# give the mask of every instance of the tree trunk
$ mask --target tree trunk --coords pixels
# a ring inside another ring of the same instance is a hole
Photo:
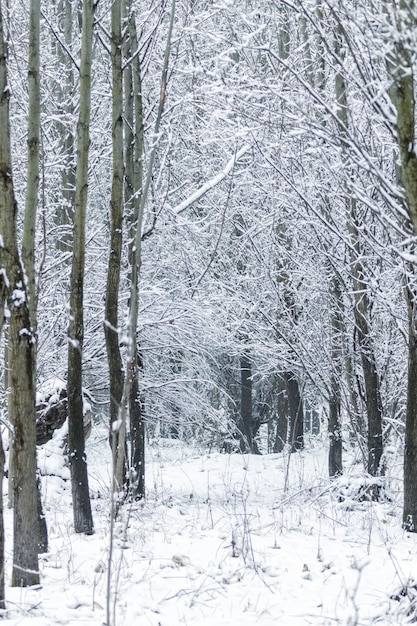
[[[417,481],[416,477],[417,459],[417,380],[417,308],[416,304],[417,290],[410,285],[407,285],[406,290],[409,318],[408,361],[408,378],[406,412],[405,441],[404,458],[404,496],[403,519],[404,526],[408,531],[417,532]]]
[[[74,218],[73,252],[70,285],[70,314],[68,354],[68,442],[73,504],[74,528],[77,533],[92,534],[93,524],[89,493],[84,428],[82,386],[82,354],[84,329],[83,316],[83,300],[85,253],[85,223],[88,183],[88,161],[89,139],[93,22],[94,0],[83,0],[83,20],[80,73],[80,104],[77,135],[77,161]]]
[[[304,448],[304,413],[302,397],[301,396],[298,382],[294,373],[292,372],[285,373],[288,399],[288,410],[290,426],[290,438],[291,452],[296,452]]]
[[[357,203],[350,189],[350,184],[347,179],[345,185],[346,189],[345,202],[347,211],[349,236],[351,244],[349,248],[350,260],[350,268],[353,281],[354,305],[354,316],[358,337],[365,389],[365,397],[368,421],[368,465],[367,470],[373,476],[377,476],[380,471],[380,463],[383,451],[382,428],[382,405],[379,380],[371,334],[370,317],[370,298],[365,278],[363,265],[361,260],[360,227],[357,215]],[[338,71],[335,78],[335,84],[336,98],[338,106],[337,113],[340,135],[344,137],[349,127],[347,88],[345,78],[341,71]],[[342,29],[338,24],[335,35],[335,54],[342,62],[343,56],[341,49]]]
[[[3,491],[1,487],[0,492],[0,610],[6,609],[5,596],[5,580],[4,563],[5,541],[3,513]],[[2,438],[0,434],[0,485],[3,486],[5,460],[5,456]]]
[[[133,476],[133,481],[131,485],[131,493],[136,500],[145,497],[145,431],[144,402],[140,390],[139,375],[143,370],[143,358],[138,348],[137,328],[140,260],[140,252],[135,245],[135,234],[140,222],[143,178],[143,116],[142,83],[140,56],[136,55],[131,67],[132,91],[132,126],[135,130],[133,141],[131,161],[132,186],[133,196],[130,197],[131,207],[129,223],[129,254],[131,270],[131,295],[136,301],[131,303],[133,307],[132,311],[135,315],[133,322],[135,327],[131,329],[132,337],[136,337],[132,350],[132,355],[129,367],[132,376],[129,398],[130,437],[131,449],[131,464]],[[135,19],[133,13],[129,18],[129,34],[130,56],[138,47]]]
[[[125,402],[132,398],[131,385],[136,386],[138,373],[137,360],[137,327],[140,271],[141,266],[143,217],[153,170],[157,142],[154,141],[149,155],[147,171],[143,182],[142,177],[143,131],[141,85],[141,76],[139,60],[139,55],[136,55],[136,69],[133,73],[135,98],[135,145],[133,169],[135,196],[134,219],[130,229],[131,249],[131,269],[130,294],[127,335],[128,339],[128,349],[127,366],[122,401],[122,410]],[[132,470],[137,482],[133,489],[136,497],[144,497],[145,459],[145,424],[142,412],[137,411],[140,398],[138,394],[133,401],[134,406],[131,416],[132,454],[133,465]],[[163,112],[165,103],[168,74],[168,66],[171,49],[171,41],[174,23],[176,0],[171,0],[171,11],[162,69],[161,86],[160,96],[154,128],[154,138],[158,137]],[[133,14],[129,22],[129,33],[132,49],[137,50],[137,40]]]
[[[73,31],[73,0],[59,0],[57,10],[57,19],[65,44],[65,50],[61,43],[55,43],[55,37],[53,40],[62,73],[62,78],[57,87],[57,97],[61,114],[57,123],[62,161],[61,172],[61,187],[60,194],[57,199],[58,203],[54,218],[59,229],[56,243],[58,250],[69,253],[72,248],[72,231],[74,204],[75,180],[75,140],[72,122],[75,116],[75,107],[74,98],[75,88],[74,65],[68,51],[72,49]]]
[[[282,452],[288,441],[288,399],[287,388],[284,374],[278,375],[277,396],[277,417],[278,415],[276,434],[273,451],[276,453]]]
[[[122,19],[121,0],[116,0],[112,5],[111,14],[112,36],[111,48],[112,70],[112,140],[113,160],[112,185],[110,207],[111,220],[110,239],[110,252],[108,266],[107,277],[105,311],[105,323],[104,327],[109,371],[110,411],[110,441],[113,452],[114,476],[117,490],[122,490],[126,477],[125,438],[126,428],[125,422],[121,423],[125,418],[125,411],[121,409],[124,381],[122,360],[120,350],[120,337],[118,325],[118,310],[122,244],[123,212],[123,183],[124,169],[123,146],[123,88],[122,65]]]
[[[140,353],[136,348],[135,359],[132,363],[132,376],[129,401],[131,450],[132,482],[130,489],[132,497],[137,500],[141,499],[145,497],[145,431],[144,404],[141,398],[139,384],[139,373],[143,368],[142,358]]]
[[[0,200],[0,265],[5,273],[8,292],[8,307],[10,311],[9,344],[12,403],[14,411],[14,478],[13,482],[14,496],[14,540],[12,586],[29,586],[39,583],[38,558],[38,526],[36,494],[35,400],[34,382],[34,343],[31,328],[23,270],[19,257],[16,232],[17,207],[14,194],[11,159],[9,113],[9,92],[7,74],[6,57],[7,53],[3,30],[2,10],[0,5]]]
[[[414,236],[417,236],[417,157],[415,145],[415,122],[416,116],[413,62],[408,39],[415,30],[415,9],[414,2],[409,3],[404,0],[400,0],[399,5],[397,28],[398,32],[394,45],[394,62],[388,62],[387,67],[393,81],[393,85],[389,93],[396,111],[397,140],[399,148],[401,164],[400,173],[400,182],[404,189],[406,209]],[[403,518],[404,528],[417,533],[417,368],[416,291],[414,285],[406,284],[406,295],[409,317],[408,356],[408,370],[404,461],[404,495]]]
[[[23,274],[18,268],[18,257],[15,256],[15,279],[10,283],[14,286],[9,303],[11,313],[9,335],[11,377],[14,415],[14,436],[13,440],[14,460],[13,490],[14,494],[14,544],[12,586],[27,586],[39,583],[38,560],[38,542],[39,536],[36,474],[35,391],[33,385],[33,344],[30,332],[30,322],[28,309],[25,302],[26,295],[22,295],[22,300],[18,304],[12,295],[21,290],[23,282]],[[12,277],[12,271],[8,271],[8,275]]]
[[[328,457],[329,465],[329,476],[332,477],[338,476],[343,473],[342,456],[342,439],[340,415],[340,393],[339,382],[335,380],[335,376],[332,375],[330,383],[331,393],[329,400],[329,418],[328,422],[329,444],[329,453]]]
[[[240,359],[241,387],[240,410],[240,427],[239,429],[241,433],[241,452],[253,452],[252,418],[252,363],[249,354],[245,352],[242,355]]]
[[[30,0],[29,50],[28,67],[28,87],[29,103],[28,126],[28,156],[26,194],[22,248],[22,259],[27,282],[28,302],[31,330],[35,340],[33,348],[33,370],[34,388],[36,388],[37,350],[37,291],[35,265],[35,234],[38,203],[39,179],[40,118],[40,0]],[[41,488],[40,480],[36,480],[39,523],[39,552],[48,552],[48,536],[45,516],[42,509]]]
[[[413,59],[411,57],[409,38],[415,31],[415,5],[414,0],[400,0],[399,5],[397,28],[399,32],[395,46],[396,60],[396,65],[388,64],[394,81],[394,89],[390,93],[395,105],[397,117],[397,139],[400,153],[401,165],[401,180],[405,193],[408,214],[412,225],[413,233],[417,235],[417,197],[416,193],[417,181],[417,156],[415,146],[415,96]]]
[[[329,441],[329,475],[332,477],[343,474],[342,457],[342,435],[341,412],[340,383],[342,371],[342,361],[343,357],[342,350],[342,339],[344,328],[341,309],[341,292],[339,280],[335,274],[332,279],[331,324],[331,355],[332,367],[330,378],[329,417],[328,425]]]

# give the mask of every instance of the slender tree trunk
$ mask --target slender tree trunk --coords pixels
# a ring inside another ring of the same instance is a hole
[[[75,107],[74,98],[75,88],[74,65],[67,51],[72,49],[73,33],[73,0],[59,0],[57,8],[57,20],[64,40],[66,51],[60,43],[55,44],[63,80],[58,83],[57,94],[61,115],[57,124],[59,136],[62,162],[61,169],[61,193],[58,199],[58,204],[55,215],[55,222],[60,227],[56,243],[58,250],[69,253],[72,249],[72,231],[74,204],[75,180],[75,140],[72,121],[75,117]]]
[[[417,456],[417,377],[417,289],[411,285],[407,285],[406,290],[406,295],[408,307],[409,321],[408,360],[408,378],[406,412],[405,441],[404,458],[404,497],[403,520],[404,526],[408,531],[417,532],[417,482],[416,478]]]
[[[11,390],[14,413],[14,478],[13,482],[14,496],[14,540],[12,586],[29,586],[39,583],[38,558],[38,525],[36,495],[35,395],[33,383],[34,353],[34,340],[31,330],[27,293],[25,285],[24,274],[18,253],[16,228],[17,208],[13,186],[10,141],[9,108],[9,92],[6,61],[7,53],[3,29],[2,7],[0,2],[0,201],[0,266],[5,274],[8,300],[8,307],[10,311],[9,342]]]
[[[30,313],[32,330],[36,338],[37,328],[36,314],[37,308],[37,302],[35,268],[35,233],[38,202],[39,176],[40,117],[40,77],[39,73],[40,59],[40,7],[39,0],[30,0],[29,50],[28,69],[28,87],[29,103],[28,126],[28,152],[26,198],[22,247],[22,259],[27,279],[28,303]]]
[[[142,197],[143,175],[143,116],[142,83],[140,56],[136,55],[132,65],[132,126],[135,130],[133,141],[133,148],[131,166],[133,195],[131,199],[131,207],[129,223],[129,254],[131,270],[131,297],[136,298],[136,304],[133,303],[132,320],[135,327],[131,329],[132,336],[137,337],[137,330],[140,259],[137,258],[141,251],[136,249],[135,240],[135,232],[138,227]],[[138,348],[138,338],[135,339],[129,369],[131,380],[129,399],[130,436],[131,446],[131,464],[133,475],[131,487],[131,493],[136,500],[145,497],[145,426],[144,403],[139,384],[139,376],[143,369],[143,358]],[[138,48],[138,42],[134,14],[129,16],[129,32],[130,54]],[[136,322],[133,319],[134,313]]]
[[[142,168],[143,132],[140,64],[134,73],[135,111],[135,123],[136,129],[134,167],[134,187],[137,204],[134,209],[134,226],[130,229],[132,245],[131,249],[132,259],[129,308],[127,333],[128,341],[127,372],[126,372],[121,407],[124,412],[124,406],[132,396],[131,389],[132,384],[136,385],[138,373],[137,340],[137,326],[140,270],[141,266],[143,217],[153,170],[156,148],[156,142],[154,142],[150,151],[146,175],[142,183]],[[136,499],[144,496],[145,462],[145,424],[142,410],[138,411],[138,404],[131,414],[131,427],[132,459],[133,463],[132,470],[134,477],[133,492]],[[166,96],[166,90],[168,75],[168,66],[171,50],[171,41],[174,22],[176,2],[171,0],[171,12],[162,70],[160,98],[154,128],[154,138],[158,137]],[[129,31],[132,49],[137,50],[136,39],[136,33],[132,16],[129,25]],[[136,401],[140,400],[136,394]]]
[[[345,200],[348,216],[348,226],[350,238],[350,265],[353,283],[354,301],[354,316],[358,337],[365,389],[368,424],[368,472],[373,476],[377,476],[381,472],[380,463],[383,451],[382,428],[382,405],[379,380],[371,332],[370,319],[370,300],[361,259],[361,251],[357,212],[357,203],[349,187],[349,183],[345,182],[346,190]],[[335,79],[335,88],[338,107],[337,114],[339,122],[340,136],[345,137],[349,124],[347,86],[344,75],[338,70]],[[340,24],[336,27],[335,46],[335,53],[339,59],[343,59],[341,47],[342,34]]]
[[[37,352],[37,293],[35,263],[35,234],[38,203],[39,181],[40,122],[40,0],[30,0],[29,50],[28,69],[28,86],[29,104],[28,127],[28,156],[26,194],[22,248],[22,259],[27,282],[28,301],[31,329],[34,338],[33,355],[34,362],[33,369],[34,388],[36,389]],[[39,521],[39,551],[43,553],[48,551],[48,538],[46,520],[42,510],[41,487],[40,479],[37,479],[37,494]]]
[[[414,236],[417,236],[417,166],[416,141],[415,79],[409,41],[409,36],[415,32],[415,3],[400,0],[397,25],[398,34],[395,44],[395,62],[387,65],[393,81],[393,88],[389,91],[397,113],[397,138],[401,159],[400,180],[405,192],[406,207]],[[406,290],[409,318],[408,357],[408,372],[404,464],[404,495],[403,518],[404,526],[410,531],[417,532],[417,369],[417,323],[416,301],[417,293],[414,284],[408,284]],[[413,271],[409,280],[415,276]]]
[[[295,452],[304,448],[304,412],[303,403],[297,379],[294,373],[289,371],[279,375],[278,404],[278,419],[276,437],[274,447],[274,452],[281,452],[287,443],[289,443],[291,452]]]
[[[273,451],[276,453],[282,452],[288,441],[288,396],[285,378],[285,374],[278,374],[277,397],[277,412],[278,416],[276,434]]]
[[[249,354],[246,352],[242,354],[240,361],[241,385],[240,413],[241,450],[243,452],[253,452],[252,419],[252,362]]]
[[[105,334],[109,373],[110,405],[110,437],[114,458],[114,476],[117,490],[122,490],[125,479],[126,460],[125,455],[125,437],[126,429],[124,413],[121,408],[124,381],[122,360],[120,350],[120,334],[118,326],[118,310],[122,245],[123,211],[123,183],[124,169],[123,146],[123,88],[122,65],[122,11],[121,0],[116,0],[112,5],[111,14],[112,36],[111,48],[112,70],[112,138],[113,160],[112,185],[110,207],[111,220],[110,239],[110,252],[108,266],[107,277],[105,311]],[[121,418],[124,423],[118,423]]]
[[[4,532],[3,509],[3,490],[0,488],[0,609],[6,609],[5,594],[5,581],[4,560],[5,536]],[[4,472],[5,460],[5,456],[2,437],[0,435],[0,485],[3,486]]]
[[[329,419],[328,427],[329,437],[329,475],[332,477],[343,474],[342,457],[342,435],[341,412],[341,402],[340,383],[342,371],[343,353],[342,347],[344,327],[341,308],[341,302],[342,296],[340,286],[340,282],[335,274],[332,281],[331,324],[331,354],[332,368],[330,376]]]
[[[39,536],[36,473],[35,392],[33,385],[33,368],[34,362],[32,337],[30,331],[30,322],[29,313],[25,300],[25,295],[17,302],[15,296],[16,292],[26,293],[22,290],[23,274],[19,269],[17,254],[14,261],[16,270],[7,272],[10,277],[14,274],[14,280],[10,282],[14,287],[9,300],[9,307],[11,311],[9,334],[10,360],[12,391],[12,400],[14,412],[14,435],[13,439],[14,461],[13,489],[14,493],[14,544],[12,586],[27,586],[39,583],[38,560],[38,544]]]
[[[10,348],[8,338],[8,326],[6,326],[5,335],[5,385],[7,392],[7,413],[10,424],[13,428],[14,424],[14,413],[12,401],[11,385],[10,354]],[[8,445],[9,449],[8,462],[8,508],[13,509],[13,492],[14,460],[13,437],[12,431],[9,431],[8,436],[9,443]]]
[[[329,444],[329,454],[328,458],[329,464],[329,476],[332,477],[338,476],[343,473],[342,454],[342,439],[340,413],[340,392],[339,383],[333,373],[330,382],[331,394],[329,400],[329,417],[328,422]]]
[[[398,29],[398,37],[395,45],[396,65],[389,64],[389,70],[394,81],[394,88],[390,92],[397,112],[397,139],[400,153],[401,165],[401,180],[405,193],[408,213],[414,234],[417,234],[417,197],[416,193],[417,181],[417,155],[415,147],[416,136],[415,101],[415,89],[414,84],[415,78],[410,46],[409,37],[415,32],[416,8],[414,0],[400,0],[399,5],[397,29]]]
[[[302,398],[297,378],[293,372],[288,372],[286,375],[286,380],[288,400],[288,407],[290,426],[290,438],[291,452],[296,452],[304,448],[304,411]]]
[[[342,437],[340,411],[340,384],[336,374],[332,373],[331,376],[330,387],[329,410],[328,428],[329,438],[329,454],[328,458],[329,462],[329,476],[334,477],[343,474],[342,455]]]
[[[3,510],[4,506],[3,493],[3,487],[5,460],[5,456],[2,437],[0,433],[0,610],[6,609],[5,594],[5,573],[4,562],[5,542],[4,525]],[[0,338],[3,329],[4,317],[4,312],[7,296],[7,286],[4,273],[0,273]],[[5,362],[4,377],[7,382],[8,374],[7,359],[5,357]],[[3,225],[1,219],[0,221],[0,235]],[[1,246],[0,246],[0,264],[2,259]],[[0,77],[1,75],[1,60],[0,62]],[[6,383],[5,387],[7,388],[8,384]],[[8,350],[7,345],[5,350]],[[2,142],[0,141],[0,147]]]
[[[85,225],[88,183],[88,164],[89,142],[93,23],[94,0],[83,0],[83,17],[80,76],[80,103],[77,136],[77,161],[74,218],[73,252],[70,285],[70,316],[68,350],[68,423],[69,427],[68,442],[73,504],[74,526],[75,532],[89,534],[93,533],[93,523],[89,493],[84,428],[82,386],[82,354],[84,329],[83,316],[84,267],[85,263]]]
[[[342,455],[341,388],[341,383],[343,368],[343,348],[345,327],[343,316],[343,299],[340,281],[333,264],[329,262],[330,286],[329,290],[330,302],[331,368],[329,386],[329,411],[328,426],[329,446],[328,465],[330,478],[343,474]],[[321,97],[326,99],[325,86],[325,55],[324,42],[320,36],[316,36],[316,52],[315,65],[312,59],[311,49],[308,45],[307,62],[307,75],[309,82],[312,87],[316,86]],[[316,18],[320,26],[324,21],[322,0],[316,0]],[[331,202],[326,192],[324,207],[325,220],[331,221]],[[319,122],[325,129],[326,119],[319,112]],[[332,253],[329,246],[328,253]]]

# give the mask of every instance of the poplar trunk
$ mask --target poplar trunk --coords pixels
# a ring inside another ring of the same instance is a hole
[[[80,106],[77,133],[78,138],[74,220],[73,251],[70,285],[70,315],[68,351],[68,443],[73,505],[74,528],[77,533],[92,534],[93,524],[89,492],[83,414],[82,377],[82,355],[84,330],[83,313],[84,272],[85,258],[85,228],[88,182],[88,162],[89,140],[93,20],[94,4],[92,0],[83,0],[83,21],[80,75]]]

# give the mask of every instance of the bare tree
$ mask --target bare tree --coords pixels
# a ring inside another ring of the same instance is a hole
[[[344,200],[346,205],[348,226],[350,241],[348,246],[350,257],[350,270],[352,278],[354,299],[354,317],[360,350],[365,390],[365,399],[368,421],[368,472],[373,476],[378,476],[381,470],[380,464],[383,450],[382,429],[382,404],[380,390],[380,384],[372,338],[370,318],[371,305],[370,296],[362,260],[362,253],[359,232],[358,204],[354,195],[349,187],[349,170],[352,165],[345,160],[346,178],[345,186],[346,192]],[[337,114],[340,135],[343,141],[349,128],[348,86],[343,73],[339,68],[335,76],[336,101],[338,105]],[[343,32],[339,23],[336,27],[335,40],[335,53],[337,58],[341,58],[343,53],[341,47]]]
[[[415,31],[415,25],[417,17],[417,8],[414,1],[399,0],[396,25],[397,34],[392,57],[387,59],[387,66],[393,82],[393,87],[390,92],[396,112],[396,126],[401,168],[400,173],[400,181],[404,189],[406,209],[413,234],[417,237],[417,155],[415,147],[416,137],[415,69],[413,60],[414,54],[411,33]],[[405,293],[408,307],[409,321],[408,352],[408,371],[404,463],[404,496],[403,521],[406,528],[411,531],[417,532],[417,364],[417,294],[415,269],[412,265],[406,280]]]
[[[80,74],[79,114],[77,132],[77,159],[75,192],[73,250],[70,287],[70,319],[68,336],[68,422],[69,430],[68,445],[73,503],[74,527],[77,533],[91,534],[93,530],[93,523],[88,483],[87,462],[85,448],[82,382],[82,364],[84,329],[83,310],[85,251],[85,227],[88,184],[89,133],[90,129],[91,81],[94,2],[90,0],[83,0],[82,11],[82,36]]]
[[[0,107],[1,128],[0,135],[0,230],[1,234],[0,265],[3,269],[7,291],[7,305],[10,312],[9,339],[11,390],[14,415],[14,435],[13,439],[14,455],[14,543],[12,584],[17,587],[39,584],[38,553],[38,526],[36,492],[35,394],[34,383],[34,346],[35,342],[31,327],[28,298],[23,269],[19,255],[16,229],[17,207],[13,185],[10,140],[9,105],[10,92],[8,85],[6,60],[7,54],[3,28],[3,11],[0,3],[0,88],[1,92]]]
[[[30,7],[28,70],[28,90],[29,100],[28,123],[28,151],[26,197],[22,246],[22,260],[27,281],[28,301],[31,329],[34,339],[33,356],[34,360],[33,371],[34,386],[36,390],[37,350],[38,339],[37,330],[37,303],[38,299],[35,264],[35,237],[38,202],[39,180],[40,125],[40,0],[31,0]],[[39,552],[46,552],[48,548],[48,538],[46,522],[43,512],[40,487],[40,479],[37,479],[37,491],[39,518]]]
[[[120,350],[120,337],[118,316],[122,247],[123,215],[123,179],[124,175],[123,134],[123,87],[122,64],[122,0],[117,0],[112,4],[111,15],[111,52],[112,74],[112,141],[113,159],[112,184],[110,206],[110,252],[108,264],[105,309],[105,322],[104,326],[109,372],[110,410],[110,440],[113,450],[114,478],[117,482],[117,489],[121,491],[125,478],[125,431],[124,424],[118,425],[120,406],[122,400],[124,380],[122,358]],[[116,468],[119,464],[121,470],[116,474]]]

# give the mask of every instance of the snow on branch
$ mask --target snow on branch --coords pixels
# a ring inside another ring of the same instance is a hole
[[[239,159],[250,149],[251,145],[246,145],[236,152],[226,165],[223,170],[203,185],[187,198],[176,206],[172,208],[172,212],[177,215],[178,215],[198,200],[210,190],[220,183],[232,170]]]

